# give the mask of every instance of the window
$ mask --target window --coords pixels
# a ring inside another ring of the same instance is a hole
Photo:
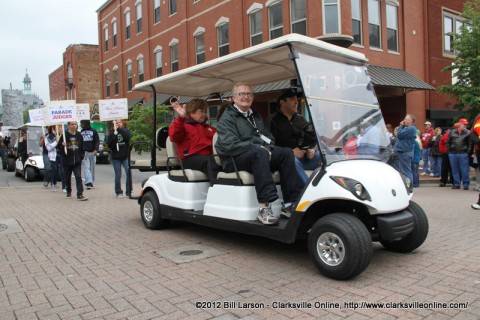
[[[169,14],[172,15],[176,13],[177,11],[177,1],[175,0],[169,0]]]
[[[270,39],[274,39],[283,35],[283,29],[282,2],[278,2],[268,7],[269,17]]]
[[[228,27],[228,23],[225,23],[221,25],[220,24],[217,28],[218,42],[218,53],[219,57],[226,55],[229,53],[229,48]]]
[[[104,30],[104,51],[107,52],[108,50],[108,27],[105,27]]]
[[[370,47],[381,48],[381,34],[380,29],[381,31],[380,14],[380,5],[379,0],[368,0],[368,9],[369,31],[369,39]]]
[[[113,70],[114,82],[114,94],[115,96],[119,94],[119,83],[118,68],[114,68]]]
[[[175,72],[175,71],[179,70],[179,66],[178,49],[178,43],[175,43],[170,45],[171,57],[171,72]]]
[[[451,13],[443,12],[443,20],[444,50],[444,54],[455,55],[458,53],[453,50],[454,33],[458,33],[456,34],[462,33],[460,29],[463,24],[463,20],[458,16]]]
[[[361,4],[361,0],[351,0],[352,20],[352,30],[353,42],[356,44],[362,45],[363,44],[362,33],[362,17]]]
[[[205,62],[205,55],[204,36],[204,32],[201,32],[195,36],[195,45],[196,59],[196,63],[199,64]]]
[[[137,34],[142,32],[142,3],[140,2],[136,5],[137,29]]]
[[[304,0],[291,0],[291,29],[293,33],[297,33],[299,34],[306,35],[306,1]]]
[[[324,3],[324,33],[327,34],[336,33],[340,33],[340,27],[339,20],[340,22],[339,13],[339,5],[338,0],[324,0],[323,5]]]
[[[131,91],[133,87],[133,81],[132,79],[133,75],[131,62],[127,62],[126,66],[127,76],[127,87],[128,91]]]
[[[154,54],[155,56],[156,76],[157,77],[158,77],[162,75],[162,52],[161,48],[159,49],[157,49]]]
[[[144,80],[144,62],[143,57],[139,57],[137,61],[138,73],[138,80],[139,82],[143,82]]]
[[[259,10],[249,15],[250,19],[250,43],[252,46],[255,45],[262,43],[263,32],[262,31],[262,12],[263,11]]]
[[[110,78],[110,73],[108,70],[105,72],[105,76],[106,92],[106,97],[109,98],[110,96],[110,83],[111,85]]]
[[[387,27],[387,47],[389,51],[393,51],[398,52],[398,16],[397,14],[398,10],[397,6],[393,5],[387,3],[386,7]]]
[[[112,23],[113,35],[113,42],[112,47],[116,47],[117,45],[117,23],[115,19]]]
[[[159,23],[160,21],[160,0],[154,0],[154,24]]]
[[[130,30],[130,13],[128,10],[125,14],[125,24],[126,28],[125,32],[126,40],[130,39],[131,35]]]

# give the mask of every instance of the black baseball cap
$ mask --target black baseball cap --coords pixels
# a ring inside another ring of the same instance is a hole
[[[289,88],[290,89],[285,89],[281,91],[277,97],[276,101],[278,102],[281,100],[286,100],[287,98],[298,97],[298,95],[295,89]]]

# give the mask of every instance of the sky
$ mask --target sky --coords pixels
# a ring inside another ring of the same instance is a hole
[[[48,75],[63,64],[63,53],[70,44],[89,44],[98,45],[98,29],[97,10],[108,0],[0,0],[0,89],[9,89],[11,84],[13,89],[23,90],[23,80],[27,70],[31,80],[32,92],[36,94],[44,101],[50,101]]]

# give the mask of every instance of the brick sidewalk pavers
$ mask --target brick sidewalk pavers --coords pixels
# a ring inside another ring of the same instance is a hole
[[[478,319],[480,315],[480,211],[470,210],[470,204],[478,198],[475,192],[430,186],[417,189],[414,199],[426,209],[430,224],[430,234],[423,246],[410,255],[387,252],[376,242],[372,262],[365,272],[350,281],[336,281],[325,278],[318,273],[308,255],[305,242],[288,245],[273,241],[179,223],[166,230],[152,231],[144,228],[139,213],[139,207],[134,200],[114,198],[111,185],[96,185],[95,189],[84,192],[90,199],[84,203],[38,187],[0,188],[0,223],[14,219],[21,231],[0,234],[0,319],[238,319],[290,319],[297,318],[394,319],[398,318],[421,319]],[[354,310],[344,305],[350,302],[440,303],[469,302],[466,309],[375,308]],[[177,248],[188,251],[189,246],[194,250],[211,248],[213,253],[202,259],[189,262],[167,258]],[[278,303],[312,303],[311,307],[279,308]],[[256,303],[259,308],[239,308],[244,303]],[[326,303],[328,308],[315,307],[315,303]],[[203,302],[207,309],[198,308],[196,304]],[[223,302],[233,302],[232,308]]]

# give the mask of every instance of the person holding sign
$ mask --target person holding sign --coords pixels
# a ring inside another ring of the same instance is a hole
[[[115,190],[116,198],[123,198],[123,191],[121,187],[121,177],[122,173],[121,169],[122,165],[126,174],[126,196],[131,198],[132,192],[132,180],[128,170],[129,166],[128,159],[129,142],[131,137],[131,133],[125,126],[123,120],[114,120],[114,132],[109,135],[107,140],[107,144],[112,153],[112,162],[115,174]]]
[[[226,108],[217,125],[218,139],[215,146],[218,153],[225,156],[221,157],[223,170],[230,173],[235,171],[233,160],[238,171],[247,171],[253,173],[256,193],[259,206],[257,217],[259,221],[266,225],[273,225],[278,223],[278,214],[274,214],[271,207],[271,203],[279,198],[271,172],[279,170],[281,187],[284,202],[284,206],[281,210],[281,215],[288,218],[295,209],[294,203],[298,200],[301,190],[299,177],[296,171],[294,154],[290,148],[276,147],[273,138],[259,114],[250,109],[253,102],[253,94],[250,85],[243,83],[236,83],[232,90],[233,103]]]
[[[83,152],[83,139],[81,134],[77,130],[77,121],[68,121],[68,131],[65,132],[64,139],[62,143],[65,149],[60,149],[63,154],[64,162],[64,167],[66,178],[66,182],[67,198],[71,198],[72,187],[71,186],[71,179],[72,171],[75,177],[77,193],[77,200],[82,201],[89,199],[83,195],[83,186],[81,174],[81,166],[84,153]]]

